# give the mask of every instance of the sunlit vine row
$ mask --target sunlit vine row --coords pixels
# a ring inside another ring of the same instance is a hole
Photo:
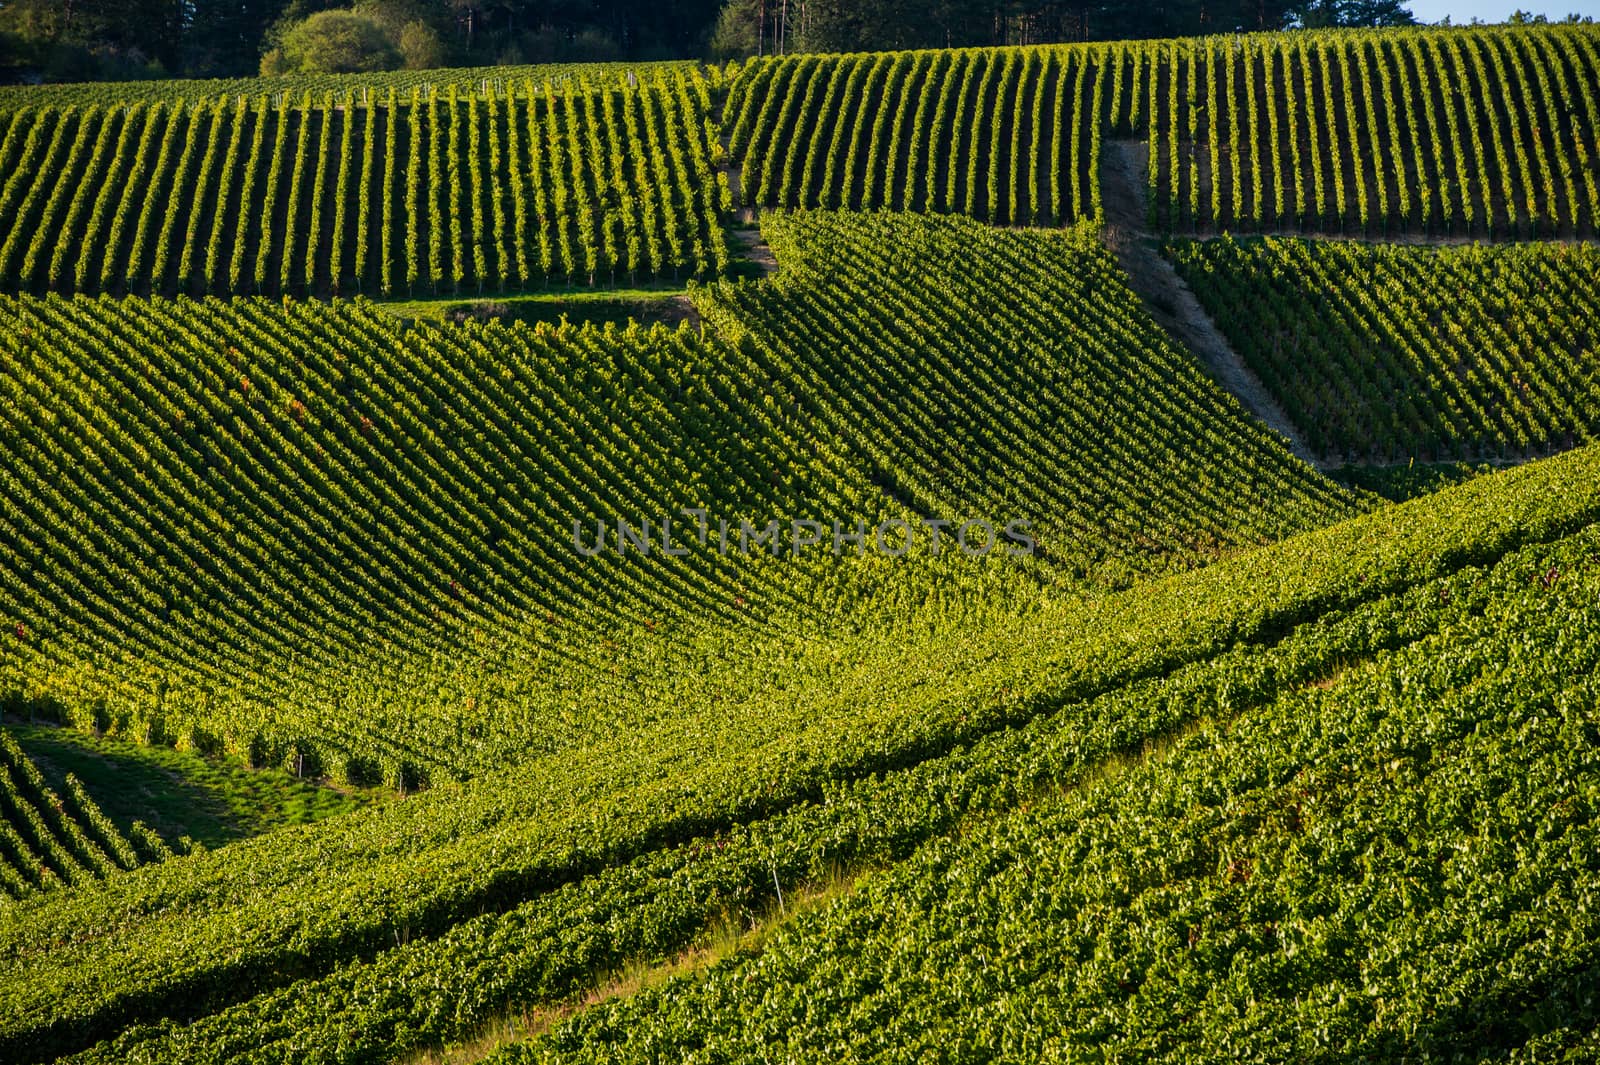
[[[0,198],[0,286],[13,290],[90,292],[474,294],[549,283],[609,284],[710,275],[730,261],[719,217],[728,203],[712,163],[703,83],[690,73],[668,68],[648,82],[593,90],[521,84],[485,99],[455,90],[367,99],[311,93],[108,106],[27,108],[7,114],[0,155],[11,160]]]
[[[1589,245],[1542,244],[1443,248],[1264,238],[1177,243],[1168,249],[1182,274],[1241,355],[1288,411],[1313,449],[1325,455],[1361,460],[1515,458],[1589,442],[1600,429],[1600,255]]]

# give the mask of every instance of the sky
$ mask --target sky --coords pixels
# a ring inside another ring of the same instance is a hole
[[[1535,14],[1544,14],[1554,21],[1572,13],[1600,18],[1600,0],[1410,0],[1405,4],[1419,22],[1431,23],[1439,21],[1448,15],[1453,23],[1466,24],[1474,17],[1487,22],[1502,22],[1514,11],[1520,9]]]

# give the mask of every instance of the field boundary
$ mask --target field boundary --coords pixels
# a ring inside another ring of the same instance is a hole
[[[1160,253],[1157,238],[1147,230],[1143,197],[1145,186],[1139,170],[1135,144],[1107,139],[1104,146],[1101,174],[1106,240],[1131,285],[1153,317],[1175,342],[1195,355],[1210,376],[1244,405],[1245,409],[1285,439],[1292,454],[1320,469],[1323,465],[1309,449],[1286,412],[1231,345],[1170,263]]]

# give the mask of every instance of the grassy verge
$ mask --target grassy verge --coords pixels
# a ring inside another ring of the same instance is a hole
[[[62,790],[67,773],[78,776],[93,799],[122,832],[127,832],[134,820],[142,820],[171,844],[186,836],[209,849],[284,826],[314,822],[375,801],[375,793],[336,790],[277,770],[255,770],[208,760],[195,753],[93,736],[58,727],[7,723],[17,740],[38,766],[53,789]]]
[[[622,325],[631,319],[647,325],[658,323],[673,325],[694,317],[684,287],[666,284],[624,289],[560,289],[512,295],[488,295],[473,299],[455,298],[377,302],[379,308],[402,319],[430,321],[450,321],[460,317],[498,318],[528,322],[558,324],[564,317],[573,324],[615,322]]]

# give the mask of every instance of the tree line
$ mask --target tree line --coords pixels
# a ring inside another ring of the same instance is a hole
[[[1158,0],[1154,3],[1120,0],[1096,3],[1077,0],[749,0],[731,0],[722,8],[710,45],[717,55],[763,54],[802,51],[853,51],[1027,44],[1172,37],[1304,27],[1405,25],[1415,21],[1400,0]]]
[[[773,53],[1042,43],[1177,36],[1332,25],[1397,25],[1413,21],[1402,0],[1038,0],[0,0],[0,82],[237,76],[300,71],[334,72],[469,65],[736,57]]]

